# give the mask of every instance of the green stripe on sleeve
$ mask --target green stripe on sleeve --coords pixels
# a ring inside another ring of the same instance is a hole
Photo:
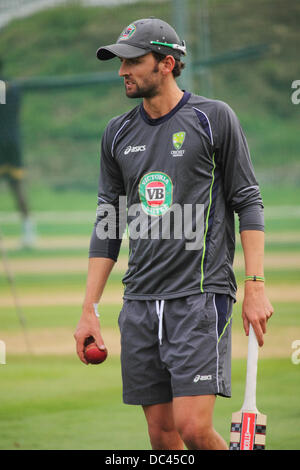
[[[216,166],[215,161],[215,154],[213,154],[212,160],[213,164],[212,175],[212,179],[210,187],[209,196],[209,204],[207,213],[206,218],[205,227],[205,231],[203,243],[203,250],[201,262],[201,276],[200,289],[203,294],[203,290],[204,270],[204,261],[206,250],[206,240],[208,229],[208,224],[209,218],[212,202],[212,190],[215,178],[215,170]]]

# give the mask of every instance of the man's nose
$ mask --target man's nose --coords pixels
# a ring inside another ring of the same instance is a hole
[[[122,77],[123,77],[128,74],[127,67],[124,60],[123,62],[122,60],[121,65],[119,69],[119,76]]]

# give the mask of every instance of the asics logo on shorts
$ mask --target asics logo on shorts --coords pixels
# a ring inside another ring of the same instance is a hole
[[[124,154],[126,155],[130,153],[142,152],[146,150],[146,145],[142,145],[140,146],[129,146],[125,149]]]
[[[212,375],[196,375],[194,378],[193,382],[196,383],[199,381],[205,381],[212,380]]]

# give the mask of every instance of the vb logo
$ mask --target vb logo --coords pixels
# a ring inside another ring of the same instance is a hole
[[[6,104],[6,85],[4,81],[0,80],[0,104]]]
[[[163,183],[158,182],[156,183],[150,183],[146,188],[146,192],[147,196],[148,204],[152,205],[158,204],[165,199],[165,187]]]
[[[6,364],[6,345],[4,341],[0,340],[0,364]]]
[[[152,172],[143,176],[140,182],[139,187],[139,192],[140,198],[142,205],[142,209],[149,215],[154,215],[159,216],[165,214],[170,208],[172,204],[172,200],[173,186],[172,182],[169,176],[164,173],[160,172]]]

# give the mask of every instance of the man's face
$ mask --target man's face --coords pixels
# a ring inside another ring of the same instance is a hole
[[[157,95],[159,91],[159,87],[161,80],[161,76],[159,72],[159,65],[152,54],[151,52],[145,55],[134,59],[127,59],[121,58],[121,66],[119,70],[119,75],[124,78],[124,82],[126,94],[129,98],[151,98]]]

